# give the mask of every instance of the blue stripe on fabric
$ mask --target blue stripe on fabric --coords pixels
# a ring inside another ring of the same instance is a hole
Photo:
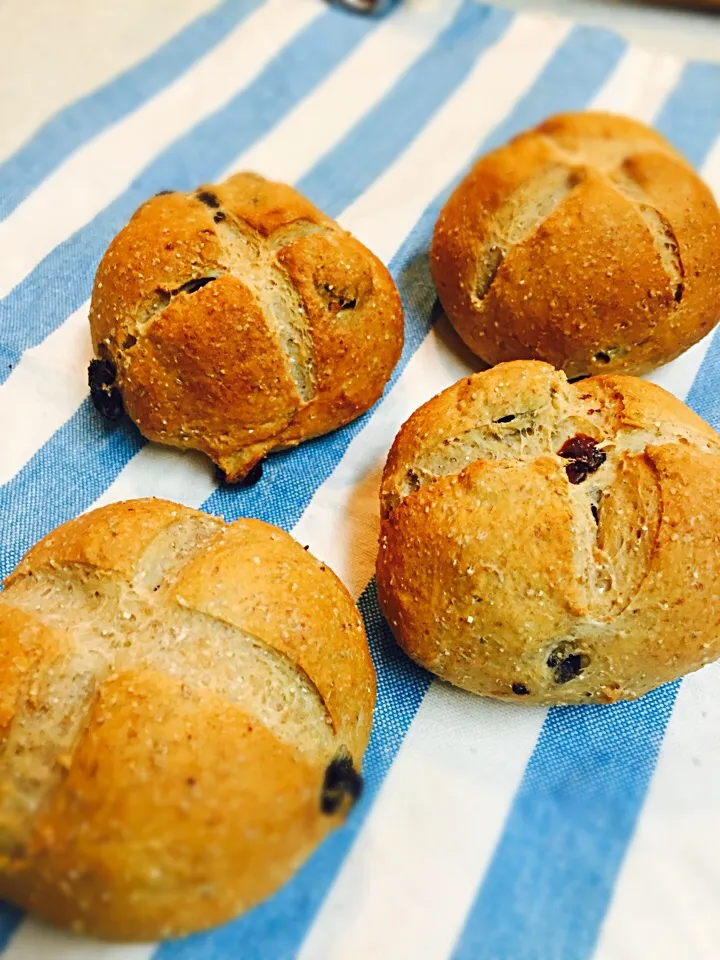
[[[509,12],[480,6],[475,0],[464,3],[440,39],[380,102],[374,111],[354,127],[338,145],[334,152],[314,167],[298,184],[298,189],[309,196],[330,216],[336,217],[350,204],[354,197],[362,194],[426,124],[448,95],[467,74],[478,54],[478,46],[484,48],[495,42],[507,28],[511,18]],[[342,169],[343,176],[337,177],[337,169]]]
[[[0,901],[0,952],[2,952],[11,940],[14,933],[22,919],[23,913],[20,909],[10,904]]]
[[[345,16],[337,10],[329,9],[313,21],[270,61],[259,76],[221,109],[205,118],[156,157],[137,177],[130,187],[91,221],[47,255],[0,303],[0,327],[3,331],[3,341],[0,345],[0,382],[4,381],[24,350],[37,344],[89,298],[97,263],[113,237],[145,199],[164,188],[191,190],[201,181],[215,179],[238,155],[265,133],[318,84],[379,23],[374,19]]]
[[[0,493],[0,543],[5,530],[12,545],[0,561],[0,571],[9,572],[33,542],[60,523],[91,505],[104,490],[109,477],[104,469],[96,471],[96,462],[108,461],[119,471],[144,443],[138,432],[124,423],[115,428],[115,439],[98,415],[96,429],[83,413],[83,423],[88,424],[88,433],[78,432],[73,418],[59,429],[40,451]],[[445,32],[440,34],[434,45],[408,72],[413,81],[404,87],[405,99],[392,98],[395,108],[403,112],[414,99],[423,105],[424,110],[416,114],[408,108],[408,118],[394,124],[382,101],[371,111],[363,125],[365,136],[355,141],[350,137],[320,161],[325,176],[315,180],[312,198],[321,209],[327,209],[333,197],[342,194],[350,203],[362,187],[355,179],[355,167],[346,165],[346,142],[352,142],[359,162],[374,181],[393,157],[388,150],[377,153],[372,145],[385,138],[399,154],[409,138],[428,122],[441,100],[447,98],[467,74],[479,52],[495,41],[511,21],[511,14],[479,7],[473,0],[467,0]],[[310,490],[313,474],[307,467],[307,460],[317,456],[317,443],[312,443],[298,451],[272,458],[266,469],[284,491],[289,478],[298,475],[290,487],[299,498],[301,490]],[[38,513],[33,506],[48,484],[47,471],[57,474],[57,463],[70,462],[76,493],[66,505],[60,496],[51,499],[55,507]],[[342,431],[334,435],[325,462],[335,465],[351,436]],[[447,43],[457,44],[458,52],[452,63],[448,63],[444,51]],[[14,506],[19,490],[23,491],[23,502],[29,504],[27,509],[20,507],[21,523]],[[228,495],[218,494],[218,502],[209,509],[222,513]],[[406,350],[415,342],[409,332]],[[11,530],[24,532],[11,539]]]
[[[640,814],[679,687],[677,680],[634,702],[607,707],[551,708],[507,819],[497,848],[455,950],[452,960],[584,960],[594,951],[616,879]],[[694,65],[688,68],[657,118],[657,128],[699,166],[720,130],[720,69]],[[720,343],[716,336],[687,397],[689,404],[710,422],[720,427],[720,408],[715,375],[720,368]],[[700,91],[706,99],[696,113]]]
[[[720,330],[716,330],[708,350],[686,399],[687,404],[707,421],[716,431],[720,432]]]
[[[136,109],[185,72],[261,4],[262,0],[227,0],[218,7],[194,20],[166,43],[143,60],[93,92],[68,106],[49,120],[15,153],[0,165],[0,220],[5,218],[57,167],[74,151],[108,127]]]
[[[101,419],[89,401],[85,400],[65,426],[35,454],[28,466],[0,489],[0,581],[8,575],[31,545],[59,524],[81,513],[104,492],[131,456],[146,442],[129,421],[118,428]],[[89,436],[93,436],[93,460],[89,470],[84,451]]]
[[[227,927],[159,946],[153,960],[192,960],[203,955],[218,960],[291,960],[296,957],[304,938],[370,808],[379,787],[398,750],[428,686],[429,677],[395,649],[379,613],[372,583],[360,602],[379,672],[378,698],[373,733],[365,760],[368,792],[344,829],[329,839],[294,878],[275,896]],[[593,32],[580,29],[572,33],[502,126],[539,122],[548,111],[565,108],[569,100],[580,107],[589,99],[618,61],[624,45],[618,38],[604,39],[599,47]],[[247,514],[291,529],[302,512],[293,492],[296,485],[304,483],[304,472],[315,473],[317,483],[330,472],[321,447],[344,438],[343,450],[367,420],[367,415],[338,434],[317,441],[314,457],[308,443],[285,460],[292,473],[278,497],[277,484],[283,482],[283,474],[274,472],[266,488],[263,483],[245,494],[221,489],[208,499],[202,508],[222,513],[228,520]],[[431,232],[440,209],[457,177],[428,208],[390,267],[402,295],[410,338],[416,327],[429,329],[434,293],[427,260]],[[567,68],[579,61],[593,64],[593,79],[581,84],[585,99],[572,99],[567,93]],[[484,150],[497,132],[477,147]],[[281,457],[270,460],[270,470],[281,462]],[[407,348],[395,379],[406,361]]]
[[[677,683],[653,692],[635,703],[550,709],[481,890],[453,956],[453,960],[572,960],[591,956],[613,886],[648,785],[677,690]]]
[[[679,82],[665,104],[654,124],[658,131],[668,138],[687,158],[696,167],[700,166],[711,147],[720,128],[720,64],[690,63],[685,68]]]

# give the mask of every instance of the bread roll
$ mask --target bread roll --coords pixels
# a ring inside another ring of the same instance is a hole
[[[390,452],[382,482],[382,524],[377,576],[380,604],[400,645],[419,663],[446,680],[473,692],[521,703],[574,704],[631,699],[720,657],[720,440],[712,429],[672,395],[644,380],[623,376],[598,376],[573,385],[546,363],[519,360],[464,379],[421,407],[401,429]]]
[[[338,579],[283,531],[252,519],[227,525],[217,518],[162,500],[137,500],[105,507],[63,525],[33,548],[8,579],[0,601],[0,896],[74,930],[110,939],[147,940],[180,935],[231,919],[277,889],[342,819],[361,789],[359,766],[369,738],[376,682],[359,612]]]
[[[686,162],[663,138],[640,122],[599,112],[556,116],[481,159],[453,193],[441,213],[432,241],[431,270],[443,307],[466,345],[489,364],[518,359],[541,359],[563,369],[569,377],[603,373],[642,373],[673,359],[710,331],[720,316],[720,213],[711,193]]]
[[[378,399],[400,355],[403,342],[403,316],[399,297],[387,269],[373,254],[292,188],[248,173],[190,193],[166,192],[144,203],[108,248],[97,270],[89,321],[96,358],[89,371],[94,403],[113,420],[125,409],[147,438],[178,447],[200,449],[217,463],[230,483],[241,479],[270,452],[331,431],[363,413]]]

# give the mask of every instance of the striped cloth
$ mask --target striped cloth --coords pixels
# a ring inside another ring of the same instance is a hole
[[[593,956],[615,960],[716,960],[720,950],[720,668],[712,667],[630,704],[549,710],[491,703],[449,688],[414,666],[395,648],[377,607],[373,576],[378,521],[377,486],[386,451],[399,425],[418,404],[474,368],[437,311],[427,264],[428,240],[441,203],[473,158],[554,111],[591,107],[623,111],[652,123],[686,154],[720,193],[720,68],[648,53],[607,32],[548,16],[516,15],[467,0],[414,0],[381,19],[355,17],[316,0],[226,0],[140,63],[53,118],[0,168],[0,575],[6,575],[32,543],[58,524],[93,506],[135,496],[164,496],[226,517],[255,516],[286,528],[334,568],[358,598],[378,670],[379,698],[366,765],[367,792],[349,820],[278,894],[234,924],[178,942],[128,947],[91,945],[42,926],[9,906],[0,906],[2,958],[116,960],[574,960]],[[293,183],[389,263],[403,299],[408,324],[404,354],[383,399],[372,411],[341,431],[270,459],[262,483],[249,490],[219,489],[204,458],[147,444],[131,425],[106,426],[87,401],[88,303],[95,267],[109,241],[143,199],[163,188],[186,189],[246,167]],[[707,340],[653,376],[720,428],[720,340]]]

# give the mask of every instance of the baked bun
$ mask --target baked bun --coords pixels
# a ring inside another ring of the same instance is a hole
[[[720,657],[720,440],[711,428],[673,396],[642,379],[604,375],[573,384],[544,362],[510,362],[460,381],[421,407],[403,426],[392,447],[382,481],[382,525],[377,580],[381,606],[399,643],[416,661],[444,679],[473,692],[523,703],[607,703],[636,696]]]
[[[563,369],[569,377],[609,372],[643,373],[676,357],[711,330],[720,316],[720,213],[710,191],[683,158],[651,128],[629,118],[599,113],[558,115],[479,160],[448,200],[436,225],[431,249],[431,270],[443,307],[466,345],[489,364],[518,359],[541,359]]]
[[[54,923],[104,938],[147,941],[186,933],[231,919],[277,889],[342,819],[362,786],[358,770],[369,737],[376,681],[359,612],[338,579],[283,531],[253,519],[227,525],[217,518],[163,500],[139,500],[107,506],[67,523],[33,547],[7,581],[0,605],[0,895]]]
[[[147,438],[178,447],[200,449],[217,463],[230,483],[241,479],[270,452],[331,431],[364,413],[379,397],[402,351],[403,315],[399,297],[387,269],[371,252],[291,187],[245,173],[190,193],[164,193],[145,202],[113,241],[97,269],[89,319],[96,358],[90,368],[90,385],[96,405],[112,419],[121,416],[123,407]]]

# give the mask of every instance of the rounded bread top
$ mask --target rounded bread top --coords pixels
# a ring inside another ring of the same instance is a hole
[[[201,449],[221,466],[231,481],[241,477],[268,452],[332,430],[359,415],[377,400],[399,357],[403,340],[403,314],[397,291],[385,266],[366,248],[291,187],[243,172],[220,184],[187,193],[167,192],[146,201],[112,242],[98,267],[91,305],[90,322],[96,356],[111,361],[126,410],[147,438],[174,445]]]
[[[649,126],[622,116],[588,112],[555,116],[480,159],[454,191],[436,223],[431,252],[431,270],[443,307],[468,346],[489,364],[518,359],[541,359],[563,369],[570,377],[613,372],[642,373],[674,358],[711,330],[720,316],[718,304],[720,264],[720,212],[709,189],[678,152]]]
[[[345,786],[352,792],[370,732],[375,692],[374,672],[359,611],[337,577],[282,530],[253,519],[231,523],[163,500],[137,500],[104,507],[64,524],[33,547],[8,579],[0,598],[0,754],[0,894],[67,926],[121,939],[152,938],[196,929],[228,919],[277,889],[348,808]]]
[[[606,702],[638,695],[720,656],[720,439],[712,429],[671,394],[646,381],[626,376],[600,376],[572,384],[546,363],[518,360],[466,378],[426,403],[402,427],[390,451],[381,486],[383,520],[378,565],[378,589],[381,604],[398,641],[417,661],[442,677],[475,692],[532,702]]]

